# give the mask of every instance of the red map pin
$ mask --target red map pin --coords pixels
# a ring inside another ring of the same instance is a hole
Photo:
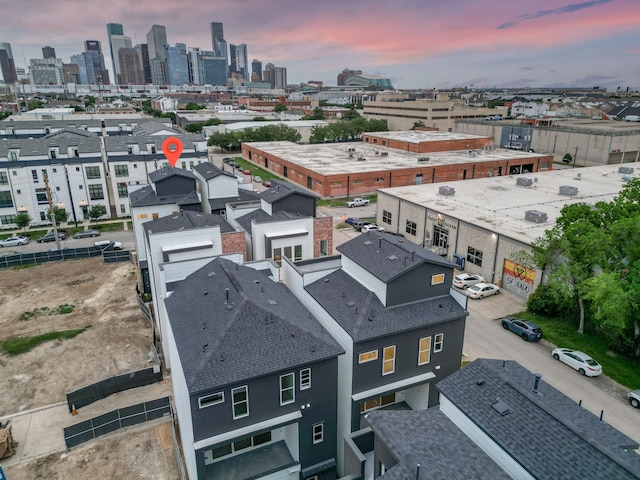
[[[180,156],[183,150],[183,143],[179,138],[175,137],[169,137],[164,140],[162,147],[163,152],[165,156],[168,160],[172,168],[174,167]]]

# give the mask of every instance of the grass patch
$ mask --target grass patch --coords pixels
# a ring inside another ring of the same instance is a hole
[[[582,351],[596,359],[603,367],[604,374],[631,390],[640,388],[640,377],[638,373],[640,369],[640,359],[626,357],[613,351],[608,347],[604,335],[600,332],[589,332],[582,334],[577,333],[577,322],[576,324],[538,315],[528,312],[521,312],[515,316],[532,321],[540,326],[544,333],[544,338],[555,346],[570,348]]]
[[[223,168],[227,171],[231,171],[235,175],[243,175],[242,170],[246,169],[251,171],[251,177],[256,176],[260,176],[262,181],[271,180],[275,179],[278,180],[286,180],[270,171],[262,168],[248,161],[241,157],[231,157],[234,161],[240,165],[240,169],[235,169],[235,172],[228,164],[223,164]]]
[[[32,310],[23,312],[18,318],[19,320],[24,321],[40,316],[49,316],[59,314],[66,314],[71,313],[75,309],[75,305],[69,304],[58,305],[55,309],[51,309],[48,307],[39,307]]]
[[[42,264],[36,263],[30,263],[28,264],[19,265],[13,266],[10,268],[13,270],[18,270],[30,268],[35,267],[40,265]]]
[[[111,223],[106,223],[90,224],[88,229],[94,229],[99,231],[103,233],[107,232],[122,231],[124,230],[124,221],[118,221]]]
[[[45,342],[60,339],[69,339],[73,338],[87,330],[92,325],[89,325],[80,329],[59,331],[50,332],[45,334],[29,337],[21,337],[11,338],[0,342],[0,348],[10,355],[18,355],[24,353]]]
[[[318,206],[339,207],[346,207],[346,203],[356,196],[350,197],[352,198],[345,197],[325,199],[320,199],[316,202]],[[365,195],[361,195],[360,198],[367,199],[369,200],[371,204],[376,203],[377,201],[377,194],[367,194]]]
[[[344,229],[353,228],[352,225],[342,222],[340,223],[338,223],[336,227],[338,229]]]

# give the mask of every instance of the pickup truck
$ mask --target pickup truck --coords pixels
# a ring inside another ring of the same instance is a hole
[[[347,207],[352,208],[352,207],[365,206],[369,205],[369,200],[358,197],[357,197],[352,200],[347,202],[346,205]]]

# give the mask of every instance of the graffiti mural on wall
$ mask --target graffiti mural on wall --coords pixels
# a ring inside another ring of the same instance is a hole
[[[522,296],[526,297],[533,291],[535,276],[535,271],[513,261],[505,259],[503,269],[503,287],[512,292]]]

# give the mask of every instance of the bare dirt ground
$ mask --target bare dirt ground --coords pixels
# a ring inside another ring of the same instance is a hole
[[[140,311],[135,298],[135,269],[129,262],[105,264],[98,258],[49,263],[18,270],[0,270],[0,340],[16,337],[40,335],[48,332],[82,328],[91,325],[89,329],[73,338],[48,341],[23,354],[11,356],[0,350],[0,417],[44,406],[66,401],[66,393],[108,377],[148,367],[152,358],[151,327]],[[171,422],[166,420],[161,424],[154,422],[104,436],[71,450],[24,461],[4,468],[11,479],[114,478],[178,479],[177,466],[171,441]],[[64,304],[74,305],[72,313],[58,314],[57,307]],[[68,424],[74,423],[70,415]]]
[[[179,476],[172,445],[171,422],[166,421],[162,423],[143,424],[133,430],[124,431],[95,440],[66,452],[53,454],[6,468],[6,476],[12,480],[57,479],[130,479],[134,478],[166,480],[177,480]]]

